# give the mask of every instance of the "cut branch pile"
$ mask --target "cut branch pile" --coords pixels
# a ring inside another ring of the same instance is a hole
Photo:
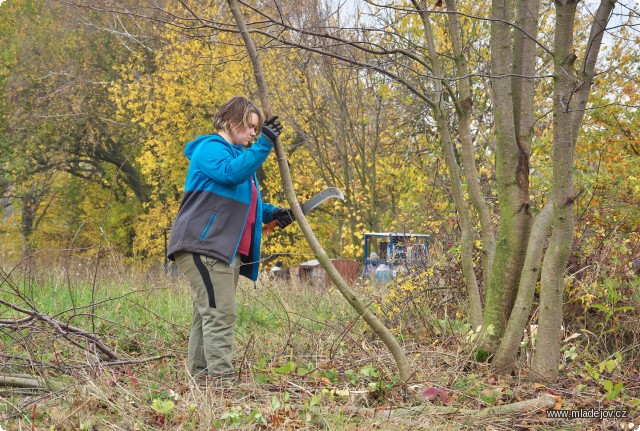
[[[0,269],[0,288],[6,295],[0,299],[0,332],[8,338],[22,345],[21,350],[28,352],[27,357],[0,354],[0,387],[9,387],[33,391],[57,391],[63,389],[66,385],[45,377],[44,368],[50,368],[67,371],[72,368],[58,356],[57,349],[51,347],[54,341],[64,340],[67,345],[77,348],[84,355],[94,359],[85,365],[92,367],[96,365],[115,367],[130,364],[138,364],[162,359],[174,356],[173,354],[166,354],[148,358],[140,358],[130,359],[119,355],[102,340],[99,335],[70,324],[70,320],[79,315],[74,313],[66,322],[42,312],[18,287],[11,279],[11,273],[7,273]],[[34,359],[33,336],[38,333],[43,334],[46,343],[45,350],[50,352],[53,358],[49,364]],[[17,369],[29,371],[35,370],[34,374],[18,373]],[[6,344],[6,340],[0,340],[0,345]],[[57,313],[58,317],[64,313]]]

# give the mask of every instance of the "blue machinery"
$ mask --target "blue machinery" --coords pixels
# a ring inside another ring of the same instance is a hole
[[[370,271],[375,271],[383,265],[387,265],[387,267],[391,272],[394,267],[402,265],[411,266],[422,262],[426,263],[429,245],[430,235],[426,234],[379,232],[381,233],[364,233],[364,265],[363,274],[367,274]]]

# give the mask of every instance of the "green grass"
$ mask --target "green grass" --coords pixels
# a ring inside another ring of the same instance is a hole
[[[68,340],[55,333],[51,325],[40,321],[23,327],[0,326],[0,374],[17,373],[41,377],[62,387],[57,391],[33,392],[0,385],[0,426],[6,430],[31,429],[120,429],[125,430],[184,429],[308,429],[341,430],[380,429],[409,430],[424,426],[434,430],[480,429],[504,425],[501,418],[485,418],[479,422],[452,415],[397,420],[354,413],[348,409],[431,404],[419,396],[407,398],[394,384],[397,378],[395,364],[383,344],[375,338],[335,289],[292,288],[289,284],[265,280],[255,285],[243,280],[239,286],[235,365],[241,373],[240,383],[231,387],[194,387],[186,371],[185,358],[191,315],[190,293],[185,279],[161,273],[103,267],[94,281],[90,267],[75,264],[32,273],[16,271],[0,287],[0,299],[93,333],[124,363],[117,366],[98,360],[87,340],[77,337]],[[442,334],[440,338],[415,337],[409,332],[402,333],[402,341],[416,371],[413,383],[444,388],[455,407],[474,409],[537,396],[540,391],[521,377],[494,377],[486,364],[476,363],[456,347],[464,345],[463,334]],[[19,318],[25,315],[1,306],[0,319]],[[592,401],[599,387],[587,384],[581,396]],[[530,413],[523,421],[533,424],[546,423],[540,413]],[[402,328],[421,327],[425,323],[408,319],[402,322]],[[430,303],[434,324],[446,316]],[[580,405],[580,397],[572,403]]]

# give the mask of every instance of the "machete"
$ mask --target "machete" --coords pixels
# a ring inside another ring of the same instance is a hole
[[[344,195],[338,188],[334,187],[330,187],[315,195],[301,205],[301,207],[303,214],[307,214],[326,201],[326,200],[334,198],[344,200]],[[276,226],[278,221],[274,220],[264,226],[262,231],[263,235],[268,235],[275,226]]]

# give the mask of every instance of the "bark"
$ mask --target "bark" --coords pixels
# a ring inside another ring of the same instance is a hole
[[[365,304],[358,299],[353,291],[341,276],[322,247],[309,225],[301,209],[294,190],[284,150],[279,138],[275,146],[277,160],[286,197],[300,227],[316,257],[340,292],[350,304],[389,349],[395,360],[399,372],[400,382],[405,383],[412,377],[413,371],[401,345],[393,335]],[[236,0],[227,0],[242,37],[252,63],[255,77],[258,88],[263,109],[267,115],[271,113],[266,81],[256,49]]]
[[[491,82],[495,121],[496,153],[496,185],[499,203],[500,222],[495,256],[489,283],[486,289],[486,294],[483,327],[493,329],[485,332],[482,348],[485,356],[493,352],[505,328],[513,306],[521,272],[529,234],[530,222],[527,172],[522,161],[522,151],[518,145],[512,85],[510,77],[513,51],[511,28],[508,24],[511,20],[513,13],[513,3],[507,0],[496,0],[492,2],[491,18],[491,63],[492,75]]]
[[[521,193],[520,198],[523,202],[521,209],[528,210],[529,206],[528,198],[531,143],[535,121],[534,114],[535,79],[525,77],[535,76],[537,24],[540,0],[527,0],[518,3],[516,14],[517,29],[514,34],[511,87],[513,104],[513,116],[517,149],[516,181]],[[527,241],[522,269],[516,274],[519,278],[517,289],[509,289],[505,294],[505,302],[504,317],[508,319],[504,335],[501,338],[491,366],[499,372],[510,372],[514,366],[525,326],[529,319],[535,286],[540,272],[540,262],[543,255],[545,239],[548,233],[551,206],[547,205],[538,217],[535,237],[527,234],[528,228],[526,219],[521,221],[522,230],[519,238]]]
[[[548,250],[545,256],[542,268],[537,347],[533,357],[531,377],[537,381],[556,381],[559,372],[563,299],[564,273],[572,245],[574,233],[574,196],[573,177],[574,155],[575,151],[570,104],[577,81],[574,65],[576,58],[573,45],[574,34],[573,29],[577,4],[576,0],[555,1],[556,9],[556,30],[554,38],[554,67],[553,136],[554,140],[552,152],[553,168],[553,185],[551,198],[554,206],[553,212],[552,231]]]
[[[506,323],[510,318],[517,295],[519,282],[523,271],[532,219],[529,211],[530,207],[529,196],[529,182],[531,143],[535,121],[535,107],[534,103],[536,80],[525,76],[536,76],[536,41],[540,0],[525,0],[517,3],[516,16],[516,24],[518,28],[514,33],[511,87],[514,113],[514,122],[517,151],[513,156],[517,161],[515,178],[517,183],[518,214],[515,221],[515,242],[512,242],[512,268],[518,270],[511,279],[516,285],[510,285],[505,294],[503,314]]]
[[[469,299],[470,313],[470,319],[474,328],[482,324],[482,303],[477,279],[474,270],[473,256],[474,234],[473,227],[462,187],[462,174],[455,156],[453,139],[450,132],[448,123],[440,103],[432,103],[433,114],[440,134],[440,142],[449,173],[450,182],[455,205],[457,210],[461,232],[461,240],[460,245],[463,276]],[[418,11],[422,21],[429,53],[432,72],[435,78],[434,83],[436,96],[434,100],[442,101],[442,95],[444,91],[441,68],[436,49],[434,36],[425,0],[411,0]],[[476,170],[472,168],[469,173],[473,179]]]
[[[546,241],[550,228],[553,205],[550,201],[538,215],[533,224],[524,265],[520,280],[518,291],[514,307],[503,337],[493,359],[491,366],[497,372],[506,374],[511,372],[515,364],[521,341],[530,316],[536,284],[540,274],[540,269]]]
[[[573,172],[575,149],[586,106],[595,74],[595,68],[601,47],[603,34],[616,2],[615,0],[602,0],[594,18],[583,63],[578,75],[574,71],[573,66],[576,59],[573,46],[573,31],[577,2],[573,0],[556,1],[557,17],[554,66],[555,76],[553,174],[554,187],[552,194],[554,205],[553,231],[548,251],[544,259],[541,284],[541,297],[537,349],[534,354],[531,377],[538,381],[556,381],[559,374],[564,275],[574,236],[574,205]]]
[[[31,389],[56,391],[64,388],[65,385],[55,382],[46,380],[40,377],[36,377],[22,374],[7,374],[5,375],[0,375],[0,386],[8,386]]]
[[[530,148],[530,144],[535,121],[534,114],[535,109],[534,102],[536,79],[528,78],[536,75],[536,44],[533,38],[537,38],[537,30],[540,0],[526,0],[518,3],[516,22],[519,30],[515,30],[514,41],[512,73],[512,86],[514,105],[514,115],[517,143],[520,151],[519,166],[521,174],[520,181],[526,182],[528,188],[528,179]]]

